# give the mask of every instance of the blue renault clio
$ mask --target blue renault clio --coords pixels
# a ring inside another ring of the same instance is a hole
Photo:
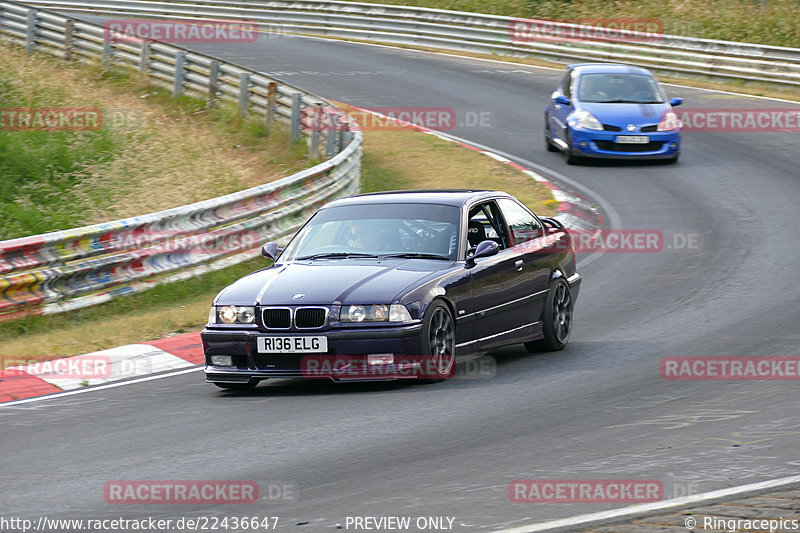
[[[636,159],[659,159],[671,163],[679,160],[681,123],[671,107],[682,104],[682,98],[667,99],[663,89],[651,73],[643,68],[618,64],[587,63],[569,65],[559,86],[552,96],[545,113],[545,141],[548,151],[563,151],[569,164],[574,164],[585,158]]]

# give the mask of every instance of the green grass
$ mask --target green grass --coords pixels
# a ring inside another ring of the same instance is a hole
[[[0,48],[0,109],[82,107],[99,109],[103,125],[98,131],[16,131],[10,127],[10,113],[4,114],[6,127],[0,126],[0,217],[0,240],[66,229],[153,212],[219,196],[268,182],[312,166],[319,160],[309,158],[305,143],[301,140],[289,146],[287,125],[277,122],[265,129],[263,117],[254,114],[240,115],[234,103],[222,102],[207,110],[205,100],[188,95],[172,98],[170,90],[146,84],[137,74],[124,69],[104,70],[97,65],[69,64],[41,54],[27,55],[18,47],[3,43]]]
[[[94,189],[92,197],[87,199],[75,193],[75,187],[85,176],[84,169],[91,164],[103,163],[113,158],[116,145],[109,131],[4,131],[0,128],[0,174],[3,186],[0,190],[0,240],[22,235],[40,233],[61,227],[72,227],[81,222],[83,209],[87,202],[103,203],[104,191]],[[0,78],[0,105],[3,109],[23,107],[54,106],[54,98],[50,95],[37,94],[33,97],[27,97],[14,89],[10,81]]]

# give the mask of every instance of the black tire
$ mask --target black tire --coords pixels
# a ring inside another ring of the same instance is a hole
[[[558,152],[558,149],[552,142],[548,127],[548,118],[545,113],[544,137],[546,149],[549,152]]]
[[[525,343],[525,348],[530,352],[554,351],[563,350],[567,345],[571,331],[573,302],[568,284],[563,278],[558,278],[552,284],[548,293],[543,314],[543,328],[544,338],[538,340]]]
[[[582,159],[578,156],[574,155],[574,154],[571,149],[567,149],[566,154],[566,163],[569,165],[576,165],[580,163]]]
[[[679,158],[679,153],[674,156],[670,158],[664,160],[664,163],[667,164],[674,164],[678,162]]]
[[[566,138],[567,147],[564,152],[566,157],[566,163],[569,165],[575,165],[581,162],[582,158],[574,154],[572,146],[572,142],[570,137],[568,134]]]
[[[216,382],[213,384],[222,389],[233,391],[245,392],[253,390],[257,385],[258,381],[253,382],[237,383],[218,383]]]
[[[452,377],[455,372],[455,322],[448,306],[442,300],[435,300],[428,308],[425,313],[422,334],[422,345],[425,368],[422,374],[427,378],[423,381],[432,382],[440,381]]]

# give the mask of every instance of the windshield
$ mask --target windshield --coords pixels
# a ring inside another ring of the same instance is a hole
[[[583,102],[606,103],[664,103],[664,96],[656,80],[650,76],[635,74],[620,74],[598,73],[596,74],[585,74],[580,77],[578,91],[578,99]]]
[[[457,254],[459,211],[458,207],[432,204],[375,204],[343,206],[324,209],[315,214],[293,239],[282,255],[283,260],[320,259],[339,259],[351,257],[389,256],[418,257],[432,259],[455,260]]]

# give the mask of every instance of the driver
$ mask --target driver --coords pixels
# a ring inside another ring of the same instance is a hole
[[[380,247],[377,237],[377,232],[372,228],[369,220],[354,220],[349,222],[349,232],[347,244],[350,248],[362,250],[376,250]]]
[[[619,95],[623,98],[629,99],[633,97],[636,91],[635,90],[633,82],[629,78],[625,78]]]
[[[603,90],[602,84],[602,80],[592,76],[588,76],[585,82],[586,85],[584,93],[588,96],[583,97],[586,100],[601,100],[608,99],[608,94]]]

